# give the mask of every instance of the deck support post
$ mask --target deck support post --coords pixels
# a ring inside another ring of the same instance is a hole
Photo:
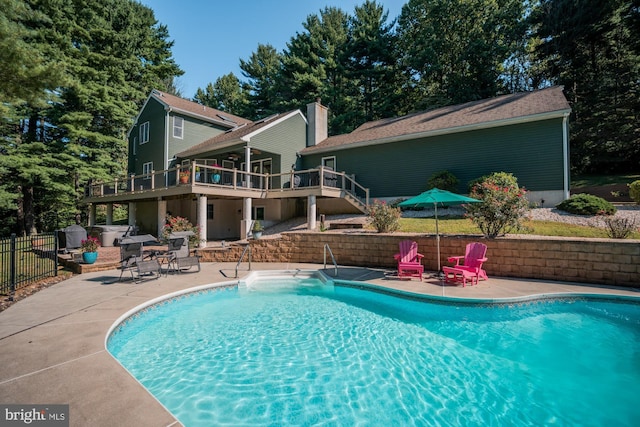
[[[128,225],[131,226],[135,226],[136,224],[136,203],[134,202],[129,202],[128,205]]]
[[[163,198],[158,198],[157,205],[157,236],[159,239],[162,235],[162,233],[165,224],[167,212],[167,201],[162,199]]]
[[[106,225],[112,225],[113,217],[113,203],[107,203],[106,208]]]
[[[307,222],[309,230],[316,230],[316,218],[317,212],[316,195],[308,195],[308,217]]]
[[[243,198],[243,219],[241,222],[241,235],[244,239],[248,238],[251,233],[252,227],[251,211],[252,211],[252,198]]]
[[[198,248],[205,248],[207,244],[207,195],[198,195],[197,202],[197,222],[199,229]]]
[[[90,203],[89,206],[89,211],[88,226],[92,226],[96,225],[96,204],[94,203]]]

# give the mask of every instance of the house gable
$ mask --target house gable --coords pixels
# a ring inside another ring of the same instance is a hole
[[[189,101],[154,89],[145,102],[128,133],[129,146],[128,167],[129,173],[138,174],[143,173],[143,165],[152,163],[155,170],[165,169],[174,166],[176,153],[189,148],[239,125],[249,123],[249,120]],[[140,144],[140,128],[149,127],[149,143]],[[174,134],[175,117],[182,119],[182,138]]]
[[[306,146],[306,119],[299,110],[296,110],[272,116],[229,130],[222,134],[214,137],[188,149],[176,154],[178,158],[191,158],[216,157],[217,154],[231,150],[242,157],[244,153],[243,148],[248,145],[257,153],[251,157],[253,161],[269,157],[273,159],[272,173],[278,173],[282,171],[288,171],[297,158],[296,154]]]
[[[249,145],[253,148],[260,150],[263,154],[251,157],[254,160],[268,156],[272,153],[278,157],[274,159],[272,173],[288,172],[292,166],[296,164],[298,152],[306,147],[306,143],[307,121],[299,110],[282,117],[271,125],[267,125],[258,131],[245,136],[243,139],[248,141]]]
[[[149,101],[145,103],[145,107],[138,115],[135,123],[129,131],[129,143],[128,172],[136,175],[143,173],[143,164],[153,163],[153,169],[163,169],[165,164],[164,148],[165,142],[165,115],[164,106],[153,100]],[[148,141],[143,143],[141,140],[141,129],[147,127]]]

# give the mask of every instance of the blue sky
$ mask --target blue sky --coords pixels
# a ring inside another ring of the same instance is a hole
[[[286,48],[286,44],[296,33],[303,31],[302,24],[310,14],[317,14],[326,6],[335,6],[352,15],[355,6],[362,4],[365,0],[158,0],[140,0],[141,3],[153,9],[157,20],[168,27],[170,39],[175,42],[172,50],[175,61],[186,73],[178,79],[178,85],[184,97],[191,98],[199,87],[204,88],[209,83],[213,83],[217,78],[230,72],[243,79],[239,65],[240,59],[247,60],[256,49],[259,43],[272,45],[280,52]],[[389,13],[389,20],[398,17],[406,0],[377,0]]]

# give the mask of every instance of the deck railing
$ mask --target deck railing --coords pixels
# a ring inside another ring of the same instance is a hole
[[[325,167],[320,167],[312,169],[299,171],[291,171],[287,173],[275,174],[269,176],[269,189],[273,191],[294,191],[306,188],[331,188],[340,190],[344,193],[349,195],[367,207],[369,203],[369,190],[356,182],[355,178],[343,172],[337,172]]]
[[[349,195],[365,206],[369,205],[369,191],[355,181],[354,177],[348,175],[344,172],[337,172],[325,167],[321,167],[313,169],[274,174],[249,173],[236,169],[231,169],[192,162],[191,164],[160,171],[151,171],[147,174],[135,175],[110,182],[89,184],[86,193],[86,197],[97,197],[118,194],[132,193],[157,189],[164,189],[186,185],[240,189],[255,191],[293,191],[310,188],[331,188],[341,190],[344,195]]]
[[[248,173],[239,170],[194,163],[188,166],[181,166],[159,171],[151,171],[147,174],[135,175],[108,182],[89,184],[86,193],[86,197],[104,196],[176,187],[185,185],[220,186],[262,191],[267,189],[268,175],[256,173]]]

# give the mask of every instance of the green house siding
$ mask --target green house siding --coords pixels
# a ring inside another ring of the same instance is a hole
[[[149,162],[153,162],[153,168],[156,170],[164,169],[164,150],[165,130],[164,121],[165,119],[164,106],[152,99],[151,99],[141,113],[136,124],[132,128],[129,138],[129,160],[128,169],[129,173],[138,174],[142,174],[143,170],[143,164]],[[140,126],[149,121],[149,141],[140,145]]]
[[[228,129],[208,122],[191,117],[174,113],[171,112],[169,122],[169,133],[168,131],[169,141],[168,158],[172,159],[174,155],[215,136],[225,132]],[[176,115],[184,119],[183,126],[183,139],[173,137],[174,118]]]
[[[315,154],[303,157],[303,165],[307,168],[321,164],[321,157],[336,155],[336,170],[355,175],[357,182],[371,190],[371,197],[389,197],[414,195],[426,190],[427,181],[434,172],[447,170],[454,174],[460,182],[457,192],[466,193],[468,182],[486,174],[503,171],[513,173],[518,179],[519,184],[532,191],[563,190],[563,174],[562,119],[549,120],[459,133],[336,151],[332,153]]]
[[[251,138],[250,143],[251,147],[262,151],[264,153],[252,157],[252,160],[269,157],[273,158],[272,173],[289,172],[292,165],[296,163],[297,158],[296,153],[305,148],[306,134],[306,123],[301,115],[297,114],[280,123],[263,131]]]

